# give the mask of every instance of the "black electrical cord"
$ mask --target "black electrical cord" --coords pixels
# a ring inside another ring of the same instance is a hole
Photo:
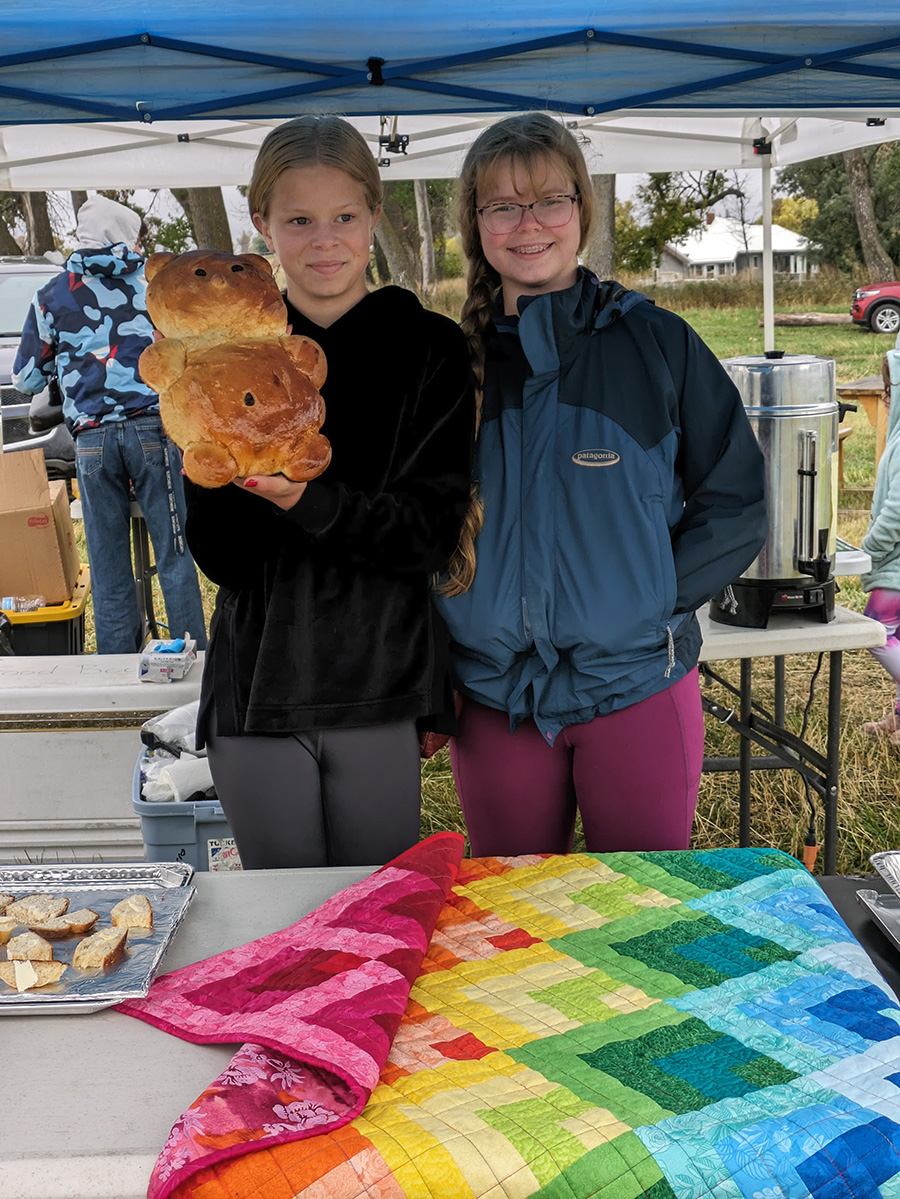
[[[809,807],[809,822],[804,842],[803,861],[805,866],[811,871],[816,859],[819,846],[817,836],[816,823],[817,815],[809,782],[805,776],[801,776],[804,785],[806,801]],[[825,652],[819,652],[817,664],[810,681],[808,698],[804,708],[800,734],[801,741],[805,738],[817,679],[822,667]]]

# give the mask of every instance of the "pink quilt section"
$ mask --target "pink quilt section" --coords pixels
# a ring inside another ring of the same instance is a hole
[[[442,832],[423,841],[364,880],[351,885],[290,927],[158,978],[145,999],[123,1002],[117,1010],[144,1020],[173,1035],[195,1043],[244,1042],[227,1067],[176,1122],[154,1168],[147,1199],[164,1199],[197,1170],[240,1154],[340,1128],[360,1113],[378,1080],[443,904],[453,885],[463,855],[463,837]]]

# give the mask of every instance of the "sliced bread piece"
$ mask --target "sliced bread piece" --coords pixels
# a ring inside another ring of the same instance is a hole
[[[14,902],[14,895],[6,893],[0,893],[0,915],[4,915],[8,906]]]
[[[56,940],[78,935],[83,935],[90,930],[99,918],[97,913],[89,909],[81,909],[49,921],[30,925],[30,931],[49,940]]]
[[[63,918],[68,922],[70,929],[70,935],[83,935],[89,932],[99,919],[98,913],[90,909],[85,908],[71,912],[67,912]]]
[[[79,942],[74,951],[72,963],[75,968],[84,970],[106,968],[116,964],[124,954],[128,930],[123,928],[104,928]]]
[[[0,944],[4,944],[8,942],[19,922],[15,918],[0,916]]]
[[[68,909],[70,899],[44,894],[36,894],[23,897],[9,905],[4,914],[15,918],[22,924],[42,923],[63,915]]]
[[[69,923],[65,915],[48,921],[29,925],[29,931],[34,934],[47,940],[57,940],[65,938],[71,935]]]
[[[48,962],[53,960],[53,948],[50,943],[34,933],[29,931],[20,934],[10,939],[7,944],[7,956],[10,961],[18,960],[43,961]]]
[[[128,895],[111,909],[111,922],[114,927],[145,929],[153,929],[153,911],[147,896],[139,893]]]
[[[0,979],[9,986],[21,991],[41,987],[58,982],[67,967],[65,963],[56,961],[49,962],[41,961],[17,961],[0,962]]]

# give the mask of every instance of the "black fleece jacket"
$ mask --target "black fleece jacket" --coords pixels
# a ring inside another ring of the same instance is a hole
[[[366,726],[444,714],[451,709],[445,628],[430,603],[429,577],[446,564],[455,547],[468,501],[474,432],[474,392],[465,340],[453,320],[425,310],[411,292],[392,286],[370,293],[329,328],[320,328],[288,304],[291,331],[314,338],[325,351],[329,375],[321,390],[327,407],[323,429],[333,448],[331,464],[288,512],[234,485],[205,490],[186,481],[188,543],[199,567],[219,588],[202,681],[199,738],[205,740],[214,697],[216,735],[281,734],[337,727]],[[445,728],[444,721],[431,719],[428,727]]]

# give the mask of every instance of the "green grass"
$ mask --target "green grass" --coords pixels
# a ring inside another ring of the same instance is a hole
[[[900,846],[900,748],[867,741],[859,731],[863,721],[881,716],[891,706],[894,685],[866,650],[844,653],[838,870],[843,873],[866,871],[871,852]],[[715,296],[706,286],[656,292],[657,301],[667,306],[673,299],[682,303],[677,309],[720,358],[763,352],[763,335],[758,323],[761,304],[727,305],[718,301],[743,295],[736,287]],[[754,844],[775,846],[800,857],[807,821],[807,803],[800,777],[791,771],[755,772],[752,781],[752,837]],[[775,327],[775,346],[789,353],[807,353],[834,358],[838,383],[879,373],[881,356],[893,341],[846,325],[811,328]],[[738,775],[717,773],[703,775],[693,841],[698,848],[737,844],[738,834]],[[445,749],[423,766],[422,835],[445,829],[465,831]],[[845,487],[871,489],[875,477],[875,432],[862,410],[845,418],[855,431],[845,444]],[[793,656],[789,661],[787,688],[787,724],[799,733],[817,654]],[[814,293],[776,296],[776,309],[846,311],[846,302],[826,292]],[[825,741],[825,702],[828,666],[827,655],[812,704],[807,738],[823,752]],[[838,518],[838,533],[853,544],[860,544],[869,514],[849,502]],[[736,755],[737,736],[707,716],[706,747],[708,755]],[[856,578],[840,579],[839,603],[861,612],[866,601]],[[435,306],[457,316],[463,287],[457,280],[442,287]],[[758,659],[753,666],[759,697],[769,706],[770,662]],[[737,684],[738,662],[718,664],[717,670]],[[716,299],[716,306],[684,307],[684,297]],[[211,612],[215,588],[202,579],[206,608]],[[89,611],[87,649],[94,648]],[[157,586],[156,609],[160,615],[163,609]],[[824,833],[819,802],[818,835]]]
[[[798,327],[776,326],[774,332],[775,348],[789,354],[810,354],[834,359],[837,384],[850,382],[880,372],[881,358],[886,350],[893,347],[893,339],[863,331],[852,325]],[[755,307],[746,309],[678,309],[680,313],[721,359],[747,354],[762,354],[764,350],[763,328],[758,324],[763,309]]]

